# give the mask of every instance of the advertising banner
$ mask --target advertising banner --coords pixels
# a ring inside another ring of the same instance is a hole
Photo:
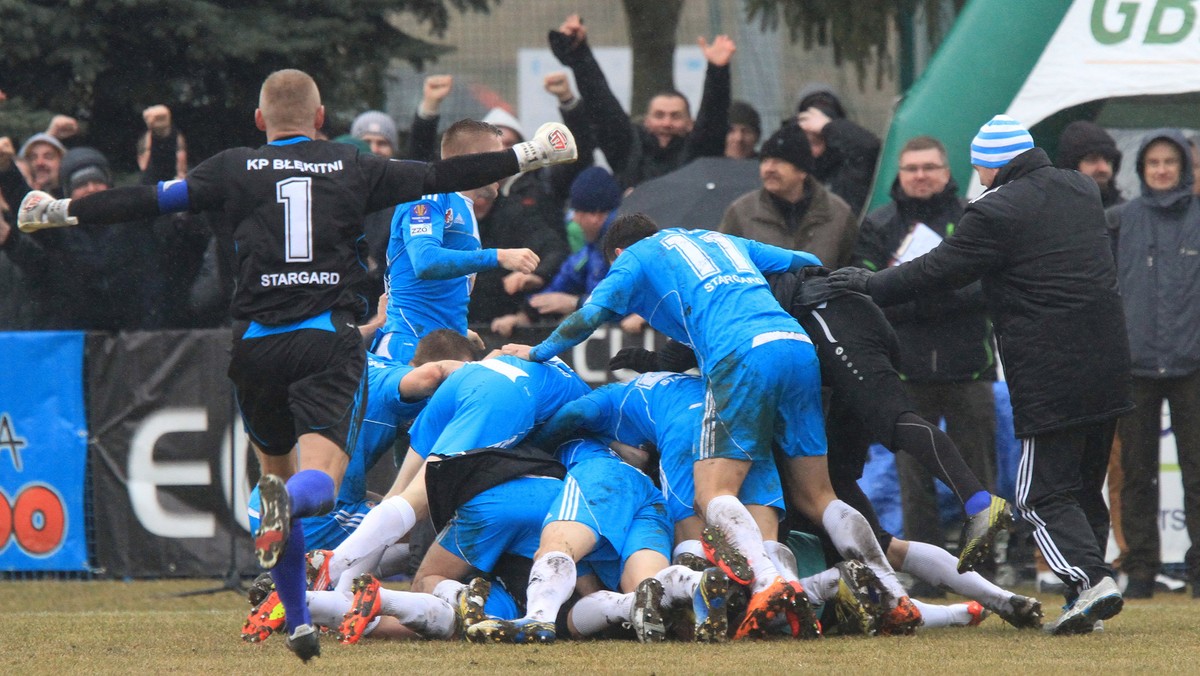
[[[85,515],[85,480],[87,440],[83,392],[83,332],[4,332],[0,334],[0,350],[4,364],[3,385],[0,389],[0,571],[85,571],[89,569]]]

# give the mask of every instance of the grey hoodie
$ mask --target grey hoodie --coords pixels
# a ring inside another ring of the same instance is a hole
[[[1119,288],[1123,297],[1131,351],[1133,376],[1156,378],[1183,377],[1200,369],[1200,292],[1200,200],[1192,195],[1193,173],[1187,140],[1178,129],[1161,129],[1148,134],[1143,140],[1137,155],[1137,169],[1142,188],[1141,195],[1127,203],[1109,209],[1107,213],[1117,264]],[[1174,189],[1160,191],[1151,189],[1144,180],[1144,157],[1149,144],[1164,138],[1180,148],[1182,162],[1180,182]]]

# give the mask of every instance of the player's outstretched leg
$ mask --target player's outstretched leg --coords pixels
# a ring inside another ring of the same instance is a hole
[[[381,606],[380,583],[374,576],[368,573],[360,576],[353,581],[352,590],[354,596],[352,608],[344,617],[338,632],[338,641],[344,644],[353,644],[358,642],[366,632],[370,624],[381,613]]]

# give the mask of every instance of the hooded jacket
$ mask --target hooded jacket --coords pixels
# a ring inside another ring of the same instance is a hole
[[[900,346],[899,370],[906,379],[916,382],[957,382],[995,379],[995,361],[992,344],[992,331],[980,284],[976,282],[955,292],[934,294],[887,308],[885,314],[896,331]],[[877,271],[889,267],[903,240],[916,224],[922,223],[944,238],[953,234],[963,214],[965,203],[958,195],[958,186],[952,178],[941,192],[928,199],[916,199],[904,193],[897,178],[891,190],[892,202],[869,213],[863,221],[851,264]]]
[[[1115,177],[1119,173],[1122,156],[1113,138],[1100,126],[1090,121],[1080,120],[1068,124],[1060,136],[1054,165],[1062,169],[1077,170],[1081,161],[1090,154],[1099,154],[1107,159],[1112,165],[1113,178],[1106,187],[1101,189],[1102,203],[1107,208],[1121,203],[1123,199],[1116,185]]]
[[[1156,378],[1187,376],[1200,368],[1200,306],[1195,302],[1200,295],[1200,200],[1192,194],[1193,172],[1186,137],[1177,129],[1162,129],[1147,135],[1140,146],[1137,157],[1137,171],[1141,181],[1141,196],[1107,211],[1117,265],[1119,285],[1124,300],[1134,376]],[[1180,149],[1182,161],[1180,181],[1175,188],[1163,191],[1152,190],[1144,180],[1144,156],[1150,144],[1160,139],[1169,141]]]
[[[1001,360],[1010,386],[1016,435],[1022,438],[1110,419],[1131,410],[1129,344],[1099,193],[1095,181],[1077,172],[1054,168],[1044,150],[1035,147],[1019,155],[999,170],[991,188],[969,204],[953,234],[924,256],[873,275],[867,288],[875,301],[885,306],[935,291],[961,288],[979,279],[994,324]]]

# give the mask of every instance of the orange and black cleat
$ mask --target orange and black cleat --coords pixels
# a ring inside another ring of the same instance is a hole
[[[273,633],[283,630],[286,623],[284,607],[279,598],[278,593],[273,590],[252,609],[241,631],[242,640],[249,643],[258,643],[264,641]]]
[[[752,595],[746,610],[745,616],[734,635],[734,641],[749,638],[766,638],[770,627],[778,618],[786,618],[795,632],[799,633],[798,622],[789,614],[794,611],[796,588],[782,577],[777,577],[768,587]]]
[[[701,540],[705,555],[710,562],[719,568],[734,582],[741,585],[749,585],[754,579],[753,571],[746,557],[733,546],[719,527],[709,525],[704,528]]]
[[[381,613],[381,586],[378,580],[369,572],[354,579],[351,589],[354,594],[351,610],[345,614],[338,631],[338,641],[343,644],[356,644],[364,635],[371,622]]]
[[[908,596],[901,596],[897,601],[897,605],[883,615],[879,635],[911,635],[923,622],[920,611]]]

